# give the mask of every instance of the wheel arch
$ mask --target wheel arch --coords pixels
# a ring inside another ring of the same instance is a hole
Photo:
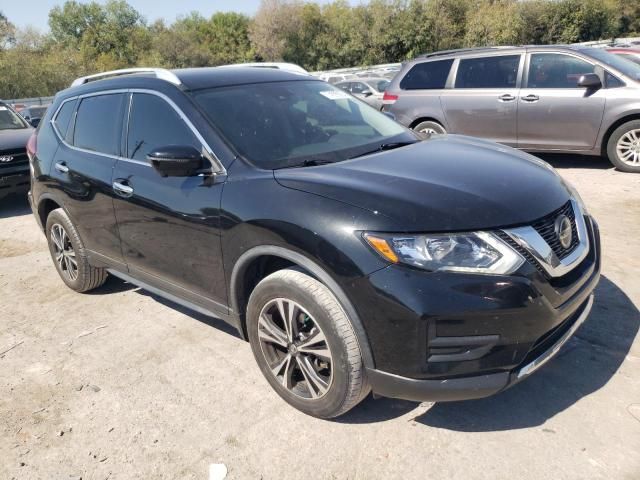
[[[64,208],[62,204],[51,196],[44,193],[40,198],[37,205],[37,211],[38,219],[43,230],[44,230],[46,226],[46,222],[49,215],[53,210],[60,208]],[[68,214],[65,208],[65,212]]]
[[[329,288],[345,311],[354,329],[363,358],[364,365],[368,368],[374,368],[374,362],[372,353],[364,327],[353,305],[337,282],[320,266],[312,260],[302,254],[282,247],[266,245],[252,248],[240,256],[236,262],[231,274],[229,294],[232,312],[239,318],[238,327],[241,336],[247,339],[246,320],[246,307],[253,288],[264,278],[275,271],[285,268],[295,268],[305,272],[319,281]]]
[[[607,155],[608,143],[611,136],[616,129],[622,125],[628,122],[636,120],[640,120],[640,112],[635,112],[619,118],[610,125],[606,130],[602,138],[601,147],[601,155],[605,156]]]
[[[413,129],[419,124],[426,121],[430,121],[435,122],[439,124],[446,130],[446,126],[444,122],[434,117],[425,116],[415,119],[409,126],[409,128]]]

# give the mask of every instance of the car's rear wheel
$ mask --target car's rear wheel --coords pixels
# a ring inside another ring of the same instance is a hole
[[[434,135],[441,135],[446,134],[446,129],[439,123],[435,121],[424,121],[414,126],[413,130],[421,135],[426,138],[428,138]]]
[[[307,414],[322,418],[331,418],[341,415],[355,406],[367,395],[370,389],[366,377],[359,346],[352,326],[344,311],[330,290],[323,284],[303,272],[292,269],[286,269],[271,274],[260,282],[251,294],[247,311],[248,334],[254,356],[264,376],[280,396],[291,405]]]
[[[607,155],[612,164],[618,169],[625,172],[640,172],[640,120],[633,120],[622,125],[613,132],[610,137],[607,146]]]
[[[107,273],[103,268],[96,268],[90,265],[87,256],[86,251],[76,229],[63,209],[59,208],[51,212],[47,218],[46,225],[46,235],[52,259],[61,278],[67,286],[78,292],[85,292],[101,286],[106,281]]]

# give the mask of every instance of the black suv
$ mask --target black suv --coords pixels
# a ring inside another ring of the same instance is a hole
[[[33,131],[30,125],[6,103],[0,102],[0,200],[11,193],[20,192],[25,194],[29,187],[29,162],[26,151],[26,145]]]
[[[385,115],[321,80],[277,70],[240,67],[176,70],[138,69],[82,78],[56,96],[29,148],[33,174],[30,198],[34,214],[44,229],[54,263],[64,283],[80,293],[100,286],[109,273],[199,312],[227,320],[249,341],[258,364],[269,383],[288,403],[309,414],[326,418],[346,413],[371,391],[381,396],[438,401],[478,398],[497,393],[529,375],[552,356],[588,316],[599,275],[599,231],[575,191],[545,163],[529,155],[485,141],[450,135],[423,141]]]

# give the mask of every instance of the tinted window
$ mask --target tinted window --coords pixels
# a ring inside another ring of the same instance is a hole
[[[121,133],[120,127],[122,114],[123,94],[108,94],[89,97],[82,99],[77,112],[74,134],[74,145],[80,148],[113,155],[118,155]]]
[[[627,54],[619,53],[616,55],[623,59],[630,61],[636,64],[640,65],[640,56],[635,56],[631,54]]]
[[[339,83],[341,84],[337,84],[336,86],[341,89],[348,92],[350,91],[350,83]]]
[[[625,83],[607,71],[605,75],[606,79],[606,88],[617,88],[625,86]]]
[[[521,55],[511,55],[509,56],[496,56],[477,58],[472,58],[460,60],[456,77],[455,88],[512,88],[516,87],[518,71]]]
[[[530,62],[528,80],[528,88],[578,88],[577,82],[581,76],[588,73],[594,73],[595,67],[594,65],[573,56],[558,54],[532,54]]]
[[[381,144],[402,141],[416,141],[416,137],[394,121],[343,91],[321,81],[310,80],[253,84],[210,89],[193,93],[195,100],[211,121],[238,152],[259,167],[271,169],[298,165],[305,160],[336,162],[380,149]]]
[[[444,89],[453,59],[445,60],[427,62],[416,64],[404,77],[400,83],[400,88],[405,90],[420,89]]]
[[[596,59],[617,70],[635,80],[640,81],[640,65],[620,57],[609,52],[604,49],[592,48],[585,49],[581,49],[580,52]]]
[[[202,146],[193,133],[174,109],[163,99],[153,94],[134,94],[130,116],[127,144],[127,153],[129,158],[145,161],[148,153],[155,148],[171,145],[189,145],[201,150]]]
[[[58,112],[54,120],[54,124],[56,128],[60,134],[63,138],[66,136],[67,131],[74,108],[76,103],[75,99],[64,103]]]

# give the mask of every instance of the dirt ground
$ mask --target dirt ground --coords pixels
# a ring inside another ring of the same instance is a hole
[[[66,288],[54,270],[43,238],[23,199],[6,199],[0,206],[0,479],[208,479],[210,464],[226,464],[229,479],[316,479],[425,479],[466,478],[640,479],[640,175],[619,173],[598,158],[544,157],[575,185],[601,226],[603,241],[603,274],[591,316],[553,361],[526,381],[497,396],[477,401],[436,404],[369,398],[352,412],[335,421],[316,420],[289,407],[272,391],[254,363],[250,348],[226,324],[183,309],[113,278],[93,294],[77,294]]]

